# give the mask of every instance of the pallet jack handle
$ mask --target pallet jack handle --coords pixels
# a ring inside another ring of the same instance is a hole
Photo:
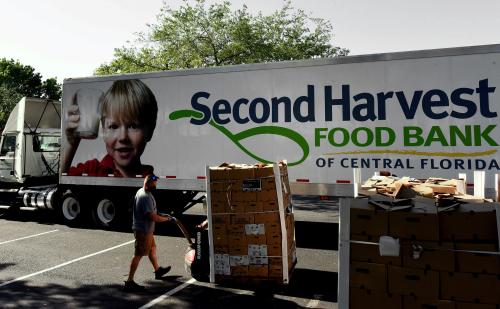
[[[171,215],[163,213],[162,213],[159,215],[164,216],[170,218],[179,228],[184,236],[188,242],[190,246],[194,244],[194,243],[189,234],[187,230],[181,221],[180,221],[175,217]]]

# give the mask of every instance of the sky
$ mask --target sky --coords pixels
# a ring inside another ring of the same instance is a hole
[[[113,59],[114,48],[122,47],[136,38],[135,33],[147,30],[147,24],[156,23],[156,17],[164,3],[174,9],[183,4],[182,0],[140,0],[0,0],[0,58],[15,59],[25,65],[30,65],[45,78],[56,77],[60,83],[66,78],[91,76],[98,66]],[[499,32],[500,26],[500,0],[494,0],[335,0],[292,0],[292,5],[313,16],[329,20],[333,27],[333,45],[350,49],[350,55],[369,54],[490,44],[500,44]],[[268,14],[283,6],[283,0],[232,0],[232,9],[239,9],[245,2],[251,12]],[[216,1],[207,0],[210,4]]]

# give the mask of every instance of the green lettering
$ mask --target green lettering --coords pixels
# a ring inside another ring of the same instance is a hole
[[[394,130],[388,127],[376,127],[375,130],[376,146],[381,147],[389,146],[393,144],[396,136]],[[383,139],[383,135],[384,131],[387,138],[387,139],[384,143]]]
[[[341,147],[347,145],[347,144],[349,141],[349,133],[346,129],[342,128],[335,128],[331,130],[330,131],[328,135],[328,139],[330,143],[332,146]],[[342,133],[342,140],[340,143],[336,143],[334,136],[336,132],[340,132],[341,135]]]
[[[436,142],[440,142],[442,146],[449,146],[447,141],[440,127],[438,126],[432,126],[430,130],[426,140],[424,146],[429,146],[431,143]]]
[[[325,132],[329,129],[325,128],[316,128],[315,131],[315,135],[314,133],[315,139],[315,146],[318,147],[320,146],[320,143],[321,139],[325,139],[327,136],[321,133],[324,132]]]
[[[365,147],[369,145],[373,142],[374,136],[373,138],[373,133],[370,129],[362,127],[361,128],[357,128],[353,130],[352,135],[352,141],[354,145],[361,147]],[[363,143],[359,141],[359,133],[362,132],[363,130],[366,134],[366,141]]]
[[[408,126],[410,127],[404,127],[404,132],[403,130],[404,136],[404,146],[420,146],[424,143],[424,139],[421,136],[421,135],[423,131],[420,127],[412,126]],[[412,140],[416,140],[413,143]]]
[[[481,126],[479,125],[474,125],[474,138],[475,144],[476,146],[480,146],[482,145],[481,140],[483,139],[491,146],[498,146],[498,145],[488,134],[497,126],[495,125],[489,125],[482,133],[481,130]]]
[[[457,144],[457,136],[464,146],[472,146],[472,132],[471,127],[470,125],[466,125],[464,129],[465,133],[460,130],[457,126],[450,126],[450,146],[456,146]]]

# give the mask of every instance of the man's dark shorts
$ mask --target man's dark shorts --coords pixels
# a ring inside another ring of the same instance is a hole
[[[151,247],[156,246],[154,238],[153,233],[146,233],[138,231],[134,231],[135,243],[135,250],[134,255],[137,256],[148,256],[151,251]]]

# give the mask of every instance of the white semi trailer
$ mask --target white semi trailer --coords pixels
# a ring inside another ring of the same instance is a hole
[[[292,194],[311,194],[348,197],[353,191],[353,169],[361,169],[363,179],[377,171],[387,170],[399,176],[422,178],[433,176],[456,178],[459,173],[465,173],[472,179],[473,170],[487,171],[486,188],[495,188],[493,175],[500,170],[499,142],[500,80],[500,45],[478,46],[286,62],[97,77],[64,79],[61,108],[56,102],[21,101],[11,117],[26,117],[15,125],[7,125],[2,134],[1,173],[5,191],[14,192],[25,206],[56,208],[69,223],[79,221],[87,212],[101,226],[111,225],[126,218],[136,189],[141,186],[144,169],[136,169],[137,175],[123,175],[118,172],[126,161],[139,154],[141,165],[152,166],[160,179],[158,186],[158,206],[181,211],[196,201],[205,188],[205,166],[228,162],[249,163],[288,160]],[[115,85],[122,81],[138,81],[150,90],[158,108],[154,130],[150,125],[155,120],[130,121],[131,116],[141,114],[140,106],[122,118],[116,117],[106,122],[105,111],[92,120],[82,120],[89,114],[98,114],[102,105]],[[123,147],[114,153],[109,138],[122,132],[129,133],[144,130],[139,152],[134,154],[134,146]],[[46,127],[26,121],[45,105],[50,106],[61,119],[58,125],[52,123]],[[81,132],[78,147],[74,147],[76,115],[80,123],[99,123],[98,133]],[[59,166],[58,179],[49,187],[41,187],[34,179],[51,177]],[[60,141],[60,164],[56,164],[59,152],[52,152]]]

